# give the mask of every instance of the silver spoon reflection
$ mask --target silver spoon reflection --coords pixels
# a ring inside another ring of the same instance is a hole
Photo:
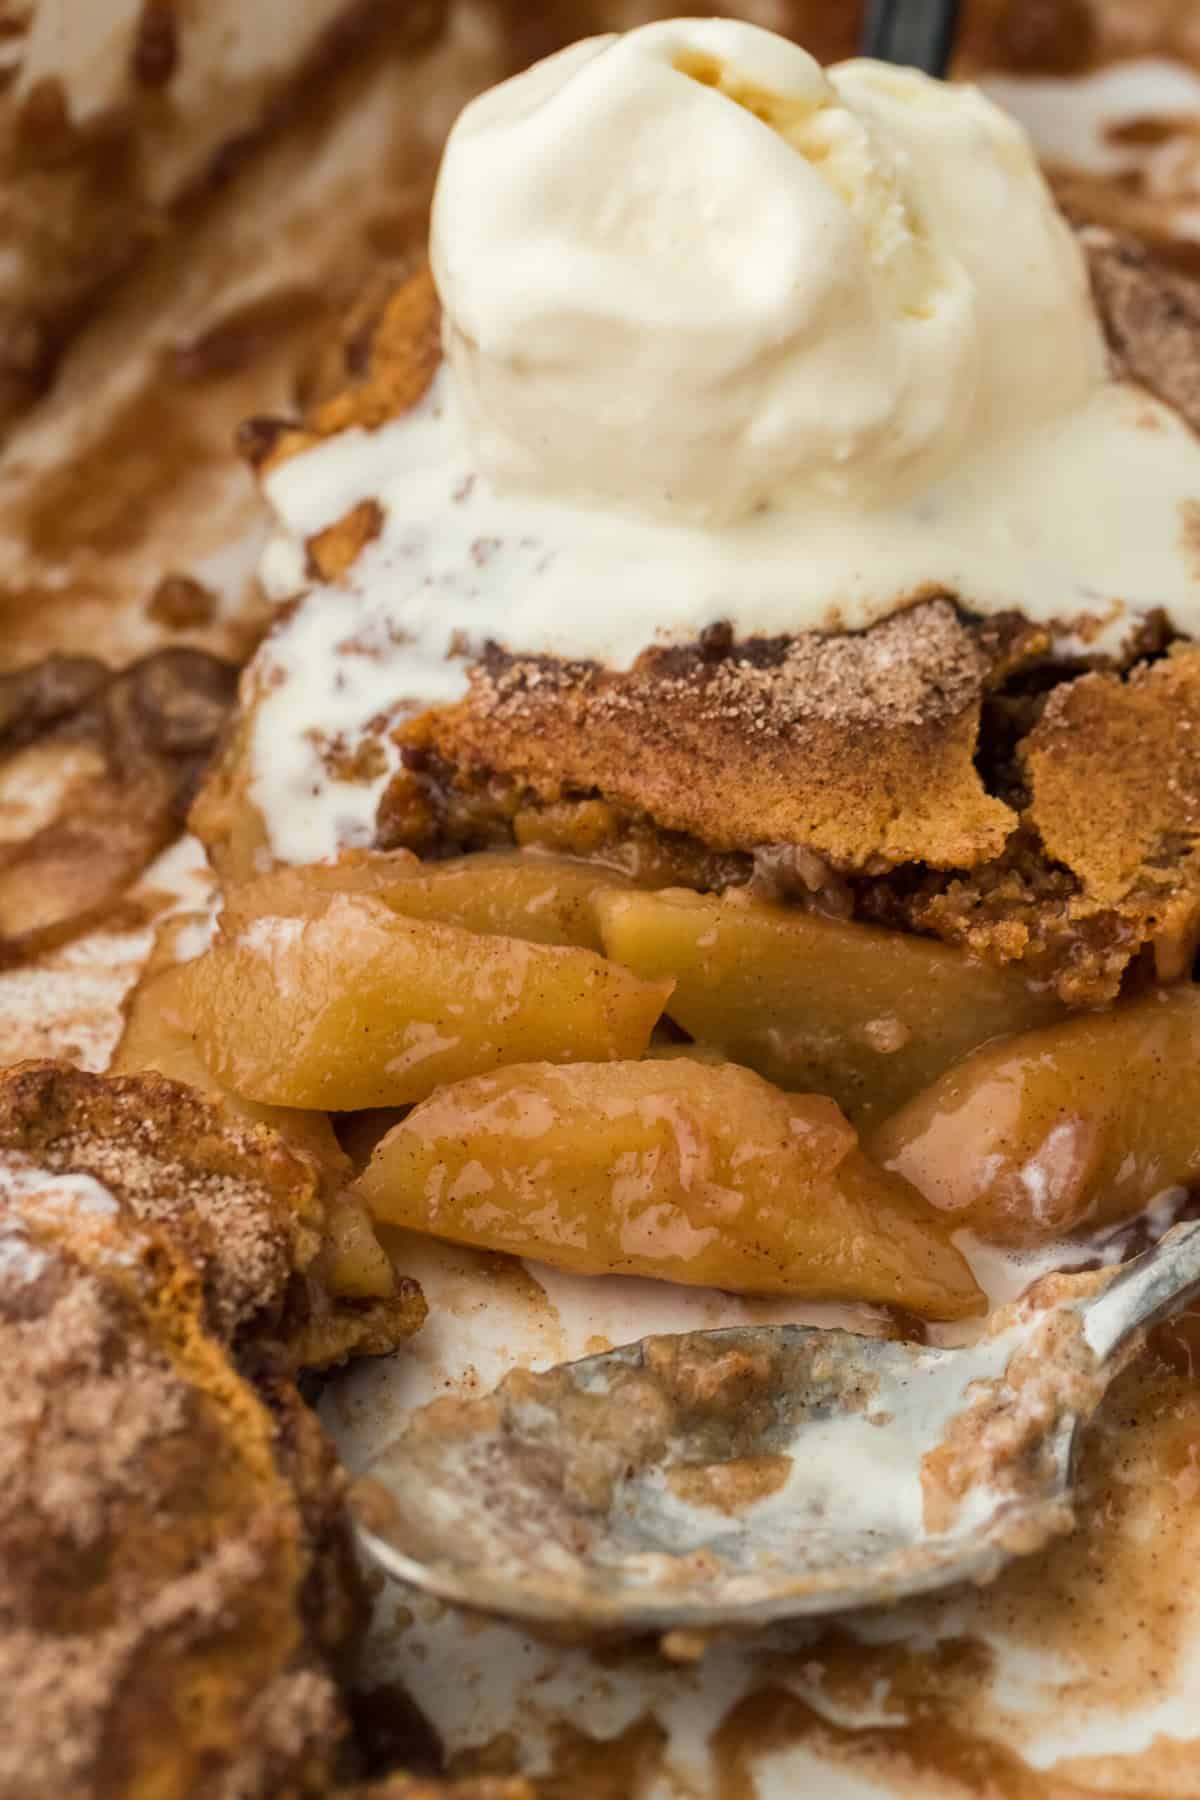
[[[1074,1453],[1079,1431],[1149,1326],[1179,1310],[1200,1288],[1200,1220],[1174,1227],[1156,1247],[1115,1271],[1049,1276],[992,1319],[988,1335],[970,1348],[939,1349],[831,1330],[790,1327],[727,1330],[649,1339],[540,1374],[515,1373],[484,1399],[434,1401],[373,1461],[358,1491],[359,1540],[391,1576],[448,1601],[518,1619],[594,1633],[727,1629],[877,1605],[959,1582],[989,1580],[1010,1559],[1071,1528]]]

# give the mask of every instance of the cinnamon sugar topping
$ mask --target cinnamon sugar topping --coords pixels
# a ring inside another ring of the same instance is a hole
[[[805,634],[755,656],[753,646],[735,647],[712,676],[708,698],[718,717],[742,720],[751,727],[781,730],[816,718],[833,724],[917,727],[956,716],[979,698],[985,663],[974,640],[960,623],[952,605],[944,599],[913,606],[866,633],[833,636]]]
[[[880,869],[917,859],[939,866],[972,865],[999,853],[1016,821],[1007,806],[985,794],[973,761],[988,658],[950,603],[938,598],[914,606],[865,633],[742,643],[716,662],[704,646],[648,651],[629,672],[492,653],[475,673],[463,704],[429,713],[408,735],[421,734],[447,762],[518,779],[546,802],[564,790],[599,793],[719,850],[752,850],[764,844],[803,844],[842,870]]]
[[[280,1320],[289,1277],[315,1255],[321,1212],[312,1172],[287,1152],[273,1134],[238,1123],[188,1088],[153,1075],[104,1079],[53,1064],[25,1064],[0,1081],[0,1157],[14,1156],[53,1175],[88,1175],[111,1192],[123,1218],[177,1241],[202,1279],[208,1320],[224,1337]]]
[[[238,1371],[235,1346],[277,1315],[296,1254],[292,1201],[305,1209],[305,1172],[262,1132],[236,1130],[194,1094],[154,1077],[109,1081],[51,1065],[27,1065],[0,1078],[0,1675],[6,1729],[0,1736],[0,1793],[38,1796],[108,1792],[180,1800],[203,1789],[258,1799],[323,1789],[344,1723],[327,1661],[357,1624],[360,1606],[346,1557],[341,1478],[315,1424],[284,1379],[265,1379],[258,1390]]]
[[[722,852],[797,841],[846,871],[875,873],[907,862],[970,870],[1000,855],[1018,820],[1000,794],[988,794],[976,771],[981,693],[1034,659],[1105,656],[1118,661],[1144,653],[1148,627],[1188,630],[1200,576],[1190,520],[1200,497],[1200,455],[1182,414],[1192,414],[1200,302],[1148,274],[1156,305],[1134,304],[1101,255],[1094,291],[1122,379],[1107,379],[1098,331],[1095,390],[1082,409],[999,443],[925,492],[857,509],[832,494],[793,496],[729,527],[701,530],[492,487],[479,471],[469,412],[447,368],[437,369],[437,298],[426,270],[384,302],[373,292],[349,335],[341,392],[324,385],[299,430],[284,432],[263,463],[266,491],[281,526],[263,568],[269,591],[299,602],[264,645],[249,681],[249,716],[238,754],[248,759],[256,833],[280,860],[305,862],[374,841],[381,804],[392,813],[405,776],[393,730],[413,749],[412,719],[429,707],[428,744],[472,781],[491,772],[553,800],[552,788],[599,795]],[[999,643],[998,622],[1020,612],[1027,629]],[[1179,331],[1189,340],[1190,376],[1180,363]],[[1170,356],[1154,347],[1170,326]],[[346,650],[369,641],[369,661]],[[763,746],[756,767],[744,739]],[[319,751],[337,744],[336,768]]]

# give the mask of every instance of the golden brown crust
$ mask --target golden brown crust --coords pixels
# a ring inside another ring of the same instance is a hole
[[[474,672],[469,697],[459,706],[430,714],[418,729],[437,753],[452,763],[517,776],[544,800],[564,791],[596,792],[721,851],[746,851],[770,843],[803,843],[842,869],[878,871],[916,859],[941,867],[971,866],[999,854],[1016,820],[1005,804],[986,795],[973,762],[986,668],[973,640],[947,601],[927,602],[858,636],[797,638],[757,656],[754,646],[732,646],[727,656],[711,661],[705,651],[646,653],[630,672],[497,657]],[[903,684],[893,679],[898,658],[905,666]]]
[[[385,300],[371,297],[352,313],[341,340],[342,383],[332,392],[311,402],[300,425],[270,418],[248,421],[241,435],[242,450],[258,472],[264,475],[328,437],[349,429],[375,430],[418,404],[429,388],[440,361],[440,309],[430,270],[424,265]],[[341,578],[382,528],[383,515],[377,502],[369,499],[357,504],[342,518],[306,540],[309,577],[332,583]]]
[[[365,318],[353,313],[343,341],[346,379],[340,390],[311,404],[300,425],[265,421],[275,428],[253,434],[247,448],[251,460],[264,473],[341,431],[354,428],[375,430],[417,405],[430,387],[440,361],[440,307],[429,266],[423,265],[377,310],[372,304]]]
[[[268,1142],[279,1143],[302,1168],[316,1208],[312,1221],[319,1247],[304,1258],[288,1293],[285,1325],[287,1354],[295,1367],[325,1368],[354,1356],[387,1354],[421,1328],[427,1311],[418,1283],[396,1274],[357,1198],[348,1190],[351,1168],[324,1113],[260,1107],[221,1087],[210,1074],[184,1021],[178,1017],[178,980],[183,966],[174,961],[173,932],[169,922],[127,1006],[125,1029],[113,1057],[112,1070],[154,1083],[160,1075],[171,1078],[147,1094],[146,1105],[154,1113],[156,1091],[187,1092],[197,1106],[207,1106],[220,1123],[247,1127]]]
[[[1032,830],[1017,831],[1001,857],[974,870],[944,874],[914,870],[898,870],[892,877],[858,886],[855,896],[856,914],[886,925],[931,934],[994,964],[1019,964],[1027,979],[1045,982],[1065,1006],[1079,1008],[1106,1006],[1116,997],[1129,966],[1137,956],[1146,934],[1118,910],[1089,901],[1074,876],[1048,858]]]
[[[419,1330],[428,1311],[418,1284],[387,1269],[386,1291],[343,1292],[341,1245],[347,1225],[365,1226],[359,1207],[305,1136],[292,1142],[272,1123],[258,1123],[245,1103],[207,1094],[190,1065],[172,1066],[173,1080],[155,1071],[96,1077],[61,1064],[26,1063],[0,1077],[0,1154],[18,1154],[51,1169],[69,1167],[93,1174],[121,1196],[135,1216],[168,1232],[204,1278],[212,1318],[240,1341],[246,1332],[271,1339],[273,1358],[292,1369],[324,1368],[353,1356],[387,1354]],[[313,1128],[320,1124],[338,1155],[325,1117],[314,1115]],[[372,1234],[368,1248],[383,1260]]]
[[[1191,973],[1200,936],[1200,648],[1179,643],[1164,659],[1137,666],[1126,675],[1095,671],[1061,682],[1051,691],[1017,748],[1016,761],[1025,785],[1022,822],[1000,859],[944,878],[918,872],[862,890],[857,902],[870,916],[936,934],[994,962],[1020,962],[1031,975],[1047,980],[1069,1006],[1111,1004],[1138,958],[1147,953],[1159,981],[1176,981]]]
[[[1031,790],[1029,815],[1049,855],[1072,870],[1095,901],[1114,905],[1138,896],[1158,897],[1187,888],[1200,896],[1200,647],[1179,644],[1164,660],[1132,671],[1127,678],[1095,672],[1055,688],[1021,751]]]
[[[0,1791],[48,1800],[67,1794],[172,1800],[234,1791],[250,1800],[289,1800],[326,1793],[344,1723],[330,1665],[362,1621],[362,1599],[349,1556],[341,1476],[315,1421],[285,1377],[271,1372],[268,1345],[298,1253],[291,1203],[304,1201],[308,1176],[268,1135],[229,1128],[205,1102],[158,1078],[108,1080],[53,1065],[28,1065],[0,1077],[0,1432],[5,1448],[0,1503],[0,1678],[5,1698],[0,1746]]]
[[[337,581],[352,566],[363,548],[378,536],[383,526],[383,513],[377,501],[369,499],[359,503],[339,520],[307,540],[307,566],[310,577],[332,583]]]
[[[1077,910],[1121,922],[1134,946],[1151,945],[1159,979],[1178,980],[1190,971],[1200,939],[1200,648],[1178,644],[1163,661],[1132,670],[1127,678],[1095,672],[1056,689],[1021,751],[1032,795],[1027,813],[1048,857],[1071,871],[1080,888]]]
[[[323,1211],[312,1167],[289,1152],[277,1134],[243,1122],[190,1088],[156,1074],[101,1077],[55,1063],[25,1063],[0,1075],[0,1156],[23,1158],[43,1169],[89,1174],[115,1195],[132,1220],[163,1233],[202,1278],[208,1323],[232,1342],[247,1333],[275,1335],[282,1329],[290,1281],[310,1264],[319,1249]]]

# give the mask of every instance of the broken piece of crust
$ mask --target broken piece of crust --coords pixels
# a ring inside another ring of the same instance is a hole
[[[4,1695],[0,1791],[40,1800],[119,1793],[127,1800],[183,1800],[204,1790],[259,1800],[314,1800],[330,1791],[345,1723],[332,1667],[363,1623],[364,1601],[349,1553],[342,1476],[317,1424],[285,1375],[268,1373],[294,1267],[311,1232],[307,1175],[267,1134],[233,1131],[206,1104],[160,1080],[110,1080],[51,1065],[27,1065],[0,1077],[0,1425],[6,1477],[0,1487],[0,1679]]]
[[[240,1125],[191,1090],[157,1076],[103,1077],[52,1063],[26,1063],[0,1075],[0,1156],[6,1167],[46,1171],[53,1176],[89,1177],[113,1197],[113,1220],[125,1218],[162,1234],[193,1267],[203,1286],[206,1322],[231,1342],[246,1334],[272,1338],[282,1332],[290,1279],[309,1265],[319,1250],[322,1215],[312,1172],[271,1133]]]
[[[425,265],[380,304],[373,299],[349,316],[341,339],[341,387],[312,404],[302,422],[261,418],[246,421],[239,435],[240,448],[261,476],[329,437],[351,428],[375,430],[417,405],[429,389],[440,361],[440,308],[430,269]],[[336,378],[331,370],[327,378],[331,386]]]
[[[88,1175],[112,1192],[133,1217],[164,1232],[188,1258],[203,1280],[211,1322],[232,1337],[270,1341],[275,1359],[294,1368],[321,1367],[354,1354],[378,1354],[392,1349],[419,1328],[427,1311],[417,1283],[400,1278],[386,1299],[356,1301],[330,1293],[325,1276],[331,1249],[332,1208],[316,1160],[294,1152],[277,1132],[241,1118],[233,1108],[157,1073],[97,1077],[58,1063],[27,1063],[0,1076],[0,1156],[54,1174]]]
[[[948,878],[919,873],[902,881],[877,883],[861,896],[865,911],[878,920],[934,933],[990,961],[1020,963],[1030,977],[1050,982],[1066,1005],[1092,1008],[1113,1002],[1131,965],[1146,952],[1159,982],[1186,979],[1200,947],[1200,647],[1180,642],[1165,657],[1121,673],[1097,670],[1058,683],[1017,748],[1017,763],[1027,790],[1021,825],[999,859]]]
[[[1029,813],[1049,854],[1072,870],[1096,899],[1113,904],[1128,900],[1142,888],[1165,892],[1184,888],[1200,890],[1200,647],[1181,643],[1162,661],[1132,670],[1126,678],[1096,671],[1055,689],[1021,750],[1031,789]]]
[[[1200,931],[1200,647],[1177,644],[1165,660],[1132,670],[1127,677],[1096,672],[1056,688],[1020,751],[1031,789],[1029,816],[1049,856],[1073,872],[1090,901],[1138,923],[1154,941],[1160,976],[1179,979],[1192,964]]]
[[[545,802],[567,791],[596,792],[721,851],[747,851],[768,843],[805,844],[840,869],[877,872],[917,859],[938,867],[971,866],[999,854],[1016,821],[1008,806],[986,794],[974,763],[987,663],[947,599],[914,606],[859,635],[797,637],[783,642],[734,644],[718,657],[701,648],[646,652],[629,672],[496,655],[475,670],[468,697],[458,706],[432,712],[406,732],[458,769],[513,775]]]
[[[468,698],[458,707],[428,713],[407,735],[458,766],[520,780],[537,796],[555,798],[563,788],[598,792],[723,851],[782,841],[806,843],[845,868],[883,868],[917,858],[936,866],[969,866],[998,854],[1016,821],[1006,805],[986,795],[973,764],[986,662],[947,602],[914,606],[869,633],[728,646],[719,658],[704,649],[648,652],[628,674],[552,661],[500,656],[476,670]],[[432,381],[440,357],[438,302],[427,268],[396,292],[373,320],[356,320],[345,337],[346,386],[312,408],[302,428],[253,420],[245,433],[246,450],[263,473],[344,429],[375,429],[419,402]],[[380,528],[379,506],[367,500],[309,540],[305,550],[314,581],[337,581]]]

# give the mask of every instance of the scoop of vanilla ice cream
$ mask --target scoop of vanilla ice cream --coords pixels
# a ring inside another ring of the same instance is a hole
[[[1081,400],[1104,372],[1105,356],[1080,254],[1055,208],[1022,130],[976,91],[864,61],[824,71],[804,50],[755,26],[724,20],[678,20],[579,43],[475,100],[460,117],[446,148],[434,205],[431,257],[445,312],[445,346],[481,470],[497,487],[555,495],[723,524],[802,489],[879,502],[937,479],[978,439],[1024,427]]]

